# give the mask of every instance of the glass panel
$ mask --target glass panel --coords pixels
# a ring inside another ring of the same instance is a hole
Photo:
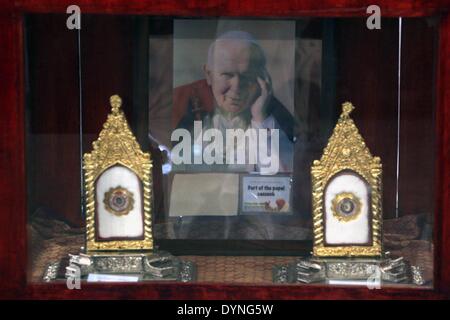
[[[81,175],[80,134],[80,121],[81,109],[79,57],[79,33],[66,28],[66,15],[49,14],[47,15],[28,15],[25,19],[25,43],[26,119],[26,155],[28,226],[28,280],[34,282],[40,282],[47,265],[66,257],[68,252],[79,251],[84,244],[84,219],[81,208],[82,204],[80,183]]]
[[[121,95],[123,111],[141,148],[152,155],[152,210],[154,243],[159,248],[196,264],[199,282],[271,283],[273,266],[297,262],[300,257],[309,257],[313,247],[314,234],[311,169],[314,160],[319,160],[340,117],[342,103],[349,100],[356,107],[350,115],[372,155],[381,157],[382,169],[383,251],[419,267],[426,286],[432,286],[433,262],[432,230],[435,192],[435,76],[438,20],[431,18],[382,19],[381,29],[368,30],[365,18],[272,18],[230,19],[89,15],[83,17],[81,30],[67,30],[64,15],[29,15],[26,20],[27,156],[30,258],[29,281],[41,281],[46,264],[79,252],[85,244],[85,207],[81,155],[90,151],[110,111],[109,97],[114,94]],[[362,215],[370,220],[373,213],[369,207],[373,190],[369,190],[361,202],[349,196],[340,202],[341,214],[353,213],[360,204]],[[370,223],[356,246],[363,246],[375,227]],[[407,282],[384,281],[382,286],[413,285],[411,279]],[[366,188],[370,184],[361,172],[355,172]],[[357,184],[351,183],[345,191],[350,194]],[[334,246],[339,244],[339,237],[331,237]],[[332,284],[342,284],[334,277]],[[326,201],[332,203],[333,193]]]

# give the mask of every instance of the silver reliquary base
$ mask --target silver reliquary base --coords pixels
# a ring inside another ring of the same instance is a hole
[[[421,267],[411,266],[401,257],[395,258],[386,255],[380,258],[317,258],[313,257],[299,258],[296,262],[285,265],[275,266],[273,269],[273,281],[276,283],[321,283],[351,285],[365,285],[370,288],[375,288],[383,282],[390,283],[411,283],[417,285],[423,285],[424,283]]]
[[[173,281],[190,282],[195,280],[196,274],[196,267],[194,263],[188,261],[184,261],[164,251],[154,251],[146,253],[114,252],[87,254],[70,255],[67,259],[49,264],[46,269],[43,276],[43,281],[48,282],[58,280],[73,279],[78,277],[82,280],[88,280],[92,277],[98,279],[106,278],[111,280],[111,276],[117,275],[118,282],[123,279],[128,275],[136,277],[141,281]]]

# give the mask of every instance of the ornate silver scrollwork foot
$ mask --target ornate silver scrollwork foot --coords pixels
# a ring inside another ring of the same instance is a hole
[[[325,282],[333,280],[358,281],[367,281],[369,286],[369,281],[375,280],[392,283],[412,283],[418,285],[426,284],[423,278],[423,271],[420,267],[414,266],[410,267],[403,257],[393,258],[387,253],[384,257],[377,259],[370,259],[356,258],[352,259],[312,258],[300,258],[294,263],[275,267],[273,271],[273,281],[276,283],[304,283]]]
[[[67,266],[61,266],[60,262],[53,263],[48,266],[42,280],[49,282],[57,279],[60,268],[65,268],[65,277],[69,278],[78,273],[83,280],[90,274],[127,274],[140,275],[140,279],[150,281],[165,280],[187,282],[194,281],[196,277],[196,268],[194,263],[182,260],[166,252],[156,251],[157,252],[139,253],[113,252],[103,253],[97,253],[90,255],[81,253],[77,255],[69,254],[69,261]]]

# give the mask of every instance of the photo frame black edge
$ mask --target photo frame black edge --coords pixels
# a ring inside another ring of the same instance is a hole
[[[233,239],[229,240],[212,240],[206,239],[202,240],[184,239],[155,239],[155,247],[161,250],[167,251],[174,255],[181,256],[191,255],[214,256],[222,255],[227,256],[300,256],[309,255],[312,250],[312,240],[300,240],[296,241],[290,240],[237,240]]]

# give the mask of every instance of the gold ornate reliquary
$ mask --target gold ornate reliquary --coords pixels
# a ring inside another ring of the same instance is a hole
[[[116,95],[110,98],[111,110],[97,140],[93,142],[93,149],[91,153],[84,154],[84,177],[86,220],[86,248],[88,252],[93,251],[148,250],[153,249],[151,208],[151,186],[152,182],[151,169],[152,165],[149,153],[143,153],[130,129],[121,107],[122,102],[120,97]]]
[[[311,169],[312,179],[313,223],[314,240],[313,247],[313,254],[318,257],[369,256],[380,256],[382,252],[382,205],[381,201],[382,191],[382,166],[380,158],[372,156],[350,115],[354,107],[351,103],[347,102],[342,105],[342,112],[320,160],[315,160]]]

